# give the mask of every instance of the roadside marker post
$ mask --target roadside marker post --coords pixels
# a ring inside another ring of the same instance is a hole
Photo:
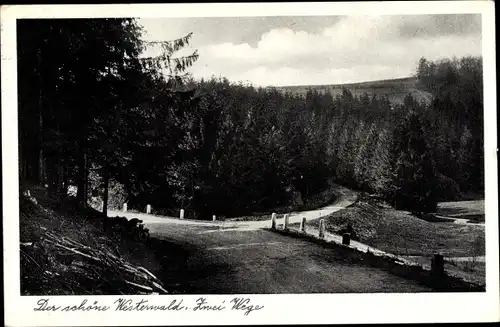
[[[184,219],[184,209],[180,209],[180,219]]]
[[[319,223],[320,223],[319,226],[319,238],[324,238],[325,234],[324,236],[325,230],[325,223],[324,219],[321,219]]]
[[[301,223],[300,226],[300,230],[301,232],[305,232],[306,218],[307,217],[302,217]]]
[[[342,244],[345,245],[350,245],[350,233],[344,233],[342,236]]]
[[[272,213],[271,220],[271,229],[276,229],[276,213]]]
[[[284,230],[288,230],[289,220],[289,214],[285,214],[284,217]]]
[[[151,213],[151,205],[148,204],[146,208],[146,213],[149,214]]]
[[[215,221],[216,221],[216,215],[213,215],[212,220]]]
[[[434,253],[431,262],[431,274],[432,278],[438,281],[444,276],[444,259],[443,255],[438,253]]]
[[[123,206],[123,212],[127,212],[127,203],[124,203]]]

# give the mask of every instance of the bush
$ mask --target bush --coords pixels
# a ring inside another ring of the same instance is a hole
[[[449,201],[458,200],[460,193],[460,188],[458,184],[452,179],[442,174],[438,174],[437,177],[437,185],[436,185],[438,197],[438,201]]]

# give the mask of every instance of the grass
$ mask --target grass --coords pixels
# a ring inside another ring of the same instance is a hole
[[[486,272],[485,267],[485,263],[480,261],[458,261],[454,259],[448,258],[445,262],[444,268],[447,272],[471,282],[479,284],[485,284],[485,278]],[[430,268],[431,264],[431,257],[427,256],[419,256],[417,257],[411,257],[411,261],[415,262],[420,265]]]
[[[476,223],[485,223],[485,217],[484,200],[470,200],[468,201],[444,202],[438,204],[437,214],[440,215],[454,218],[467,219],[471,222]]]
[[[420,219],[408,212],[396,210],[380,200],[361,194],[357,202],[343,210],[338,211],[325,218],[327,232],[337,233],[342,229],[351,224],[360,242],[389,253],[404,256],[411,256],[413,260],[422,261],[419,263],[430,265],[430,259],[433,253],[440,253],[447,257],[476,257],[485,255],[485,232],[483,226],[460,224],[455,224],[448,222],[431,222]],[[478,282],[484,283],[485,278],[484,269],[484,263],[478,262],[471,263],[463,262],[450,262],[446,264],[448,270]],[[313,220],[308,225],[318,227],[320,220]],[[293,224],[292,227],[298,227],[298,224]]]
[[[408,212],[395,210],[379,200],[361,196],[360,200],[350,207],[332,214],[326,218],[326,227],[329,232],[336,232],[345,227],[348,223],[352,225],[361,242],[387,252],[401,255],[422,256],[428,256],[435,252],[440,252],[446,256],[471,256],[472,247],[476,249],[474,254],[483,256],[485,252],[484,233],[484,228],[481,226],[452,224],[444,222],[428,222],[414,216]],[[319,221],[311,221],[311,225],[318,225]]]
[[[263,221],[270,220],[271,218],[271,214],[263,214],[259,215],[243,216],[242,216],[234,218],[227,218],[224,220],[229,221]]]

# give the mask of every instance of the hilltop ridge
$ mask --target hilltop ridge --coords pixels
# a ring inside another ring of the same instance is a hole
[[[418,81],[416,77],[412,76],[410,77],[371,81],[355,83],[316,85],[279,86],[269,87],[285,92],[297,93],[303,95],[310,89],[314,89],[318,91],[330,92],[333,97],[341,95],[344,88],[348,89],[354,95],[359,96],[366,93],[371,97],[374,93],[378,96],[387,95],[392,104],[399,104],[403,102],[405,96],[409,93],[419,101],[424,101],[428,104],[432,99],[432,95],[428,92],[424,90],[418,85]]]

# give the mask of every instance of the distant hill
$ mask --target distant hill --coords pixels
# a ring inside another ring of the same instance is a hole
[[[319,91],[323,91],[330,92],[333,97],[342,94],[342,89],[345,88],[349,90],[354,94],[358,96],[366,92],[370,97],[374,94],[380,95],[387,95],[392,104],[401,104],[405,96],[409,93],[419,101],[423,100],[428,104],[432,99],[432,94],[418,88],[416,77],[407,77],[409,78],[404,78],[385,80],[372,81],[357,83],[325,85],[312,85],[286,86],[273,87],[284,92],[288,91],[294,93],[305,94],[308,89],[315,89]]]

